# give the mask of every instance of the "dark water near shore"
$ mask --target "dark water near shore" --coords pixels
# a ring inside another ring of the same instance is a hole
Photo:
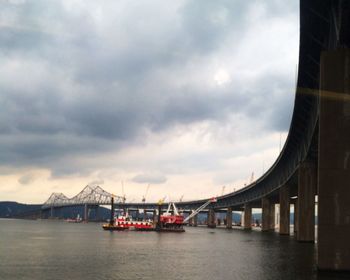
[[[0,279],[10,280],[31,279],[39,280],[44,279],[175,279],[250,279],[325,279],[350,279],[346,276],[323,275],[317,274],[315,265],[316,249],[315,244],[298,244],[293,237],[280,236],[274,233],[246,232],[238,229],[230,230],[222,229],[192,228],[186,228],[186,233],[126,232],[106,232],[102,230],[99,224],[92,223],[86,224],[71,224],[60,221],[0,220]]]

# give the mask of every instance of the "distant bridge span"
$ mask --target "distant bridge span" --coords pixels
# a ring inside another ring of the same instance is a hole
[[[280,204],[280,217],[279,230],[280,234],[290,234],[289,225],[290,203],[294,204],[295,211],[295,228],[297,240],[301,242],[314,242],[315,238],[315,195],[318,194],[318,269],[335,270],[350,270],[350,207],[350,84],[350,1],[340,0],[301,0],[300,5],[300,42],[298,76],[293,115],[287,140],[278,158],[266,173],[253,183],[235,192],[218,197],[217,203],[209,205],[208,225],[215,226],[215,210],[227,209],[227,228],[232,225],[232,210],[244,210],[244,228],[251,229],[252,208],[262,208],[262,231],[267,231],[275,228],[274,218],[275,204]],[[177,205],[184,209],[195,209],[208,199],[194,201],[181,202]],[[156,203],[138,204],[127,203],[125,207],[156,207]],[[70,201],[61,194],[51,196],[51,202],[58,201]],[[100,201],[109,201],[106,196]]]
[[[81,205],[111,205],[111,200],[112,194],[104,190],[99,186],[93,186],[87,185],[83,190],[73,197],[69,198],[62,193],[52,193],[46,202],[42,205],[42,209],[47,209],[53,207],[78,206]],[[113,195],[116,203],[123,201],[123,197]]]

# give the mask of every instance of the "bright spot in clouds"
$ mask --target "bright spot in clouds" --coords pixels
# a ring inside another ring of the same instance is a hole
[[[220,86],[225,84],[229,82],[230,82],[231,79],[229,73],[226,71],[222,69],[221,69],[215,74],[214,79],[217,84],[218,85]]]

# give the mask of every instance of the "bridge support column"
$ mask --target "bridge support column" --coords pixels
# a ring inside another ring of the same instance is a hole
[[[349,201],[350,193],[350,189],[349,185],[350,179],[350,49],[341,49],[322,53],[321,58],[320,108],[319,127],[319,150],[318,183],[319,181],[318,198],[318,268],[328,270],[345,270],[350,271],[350,205]]]
[[[290,206],[289,187],[286,185],[281,188],[279,193],[280,207],[280,217],[279,230],[279,234],[284,235],[289,235],[290,233]]]
[[[155,208],[153,211],[153,223],[156,224],[157,222],[157,212]]]
[[[88,222],[88,206],[86,203],[84,206],[84,221],[87,222]]]
[[[55,207],[51,206],[50,211],[50,218],[54,218],[54,208]]]
[[[252,228],[251,223],[252,225],[252,208],[250,204],[246,203],[244,206],[244,229],[250,230]]]
[[[232,207],[228,207],[226,217],[226,228],[228,229],[232,229]]]
[[[293,220],[294,224],[294,233],[297,233],[298,223],[298,201],[297,198],[294,202],[294,222]]]
[[[216,226],[216,215],[214,209],[209,209],[208,214],[207,226],[210,228],[215,228]]]
[[[99,205],[96,205],[95,208],[95,220],[98,221],[100,220],[99,213]]]
[[[298,218],[297,216],[298,223],[297,236],[297,240],[301,242],[314,242],[315,238],[315,194],[316,190],[317,178],[316,165],[312,162],[302,162],[299,168],[298,189]]]
[[[270,210],[269,225],[269,230],[274,231],[275,229],[275,203],[271,203],[270,206]]]
[[[270,230],[270,215],[271,206],[270,199],[266,197],[263,197],[262,200],[262,222],[261,229],[262,231],[266,231]]]

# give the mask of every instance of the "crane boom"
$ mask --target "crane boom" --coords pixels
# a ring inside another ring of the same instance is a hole
[[[210,204],[210,203],[215,202],[217,201],[215,197],[213,198],[212,198],[206,202],[198,208],[191,213],[183,222],[185,223],[195,216],[206,207]]]
[[[126,201],[126,196],[124,190],[124,183],[122,179],[121,183],[122,187],[122,198],[124,204]]]
[[[226,186],[223,186],[222,189],[221,196],[223,196],[225,191]]]

